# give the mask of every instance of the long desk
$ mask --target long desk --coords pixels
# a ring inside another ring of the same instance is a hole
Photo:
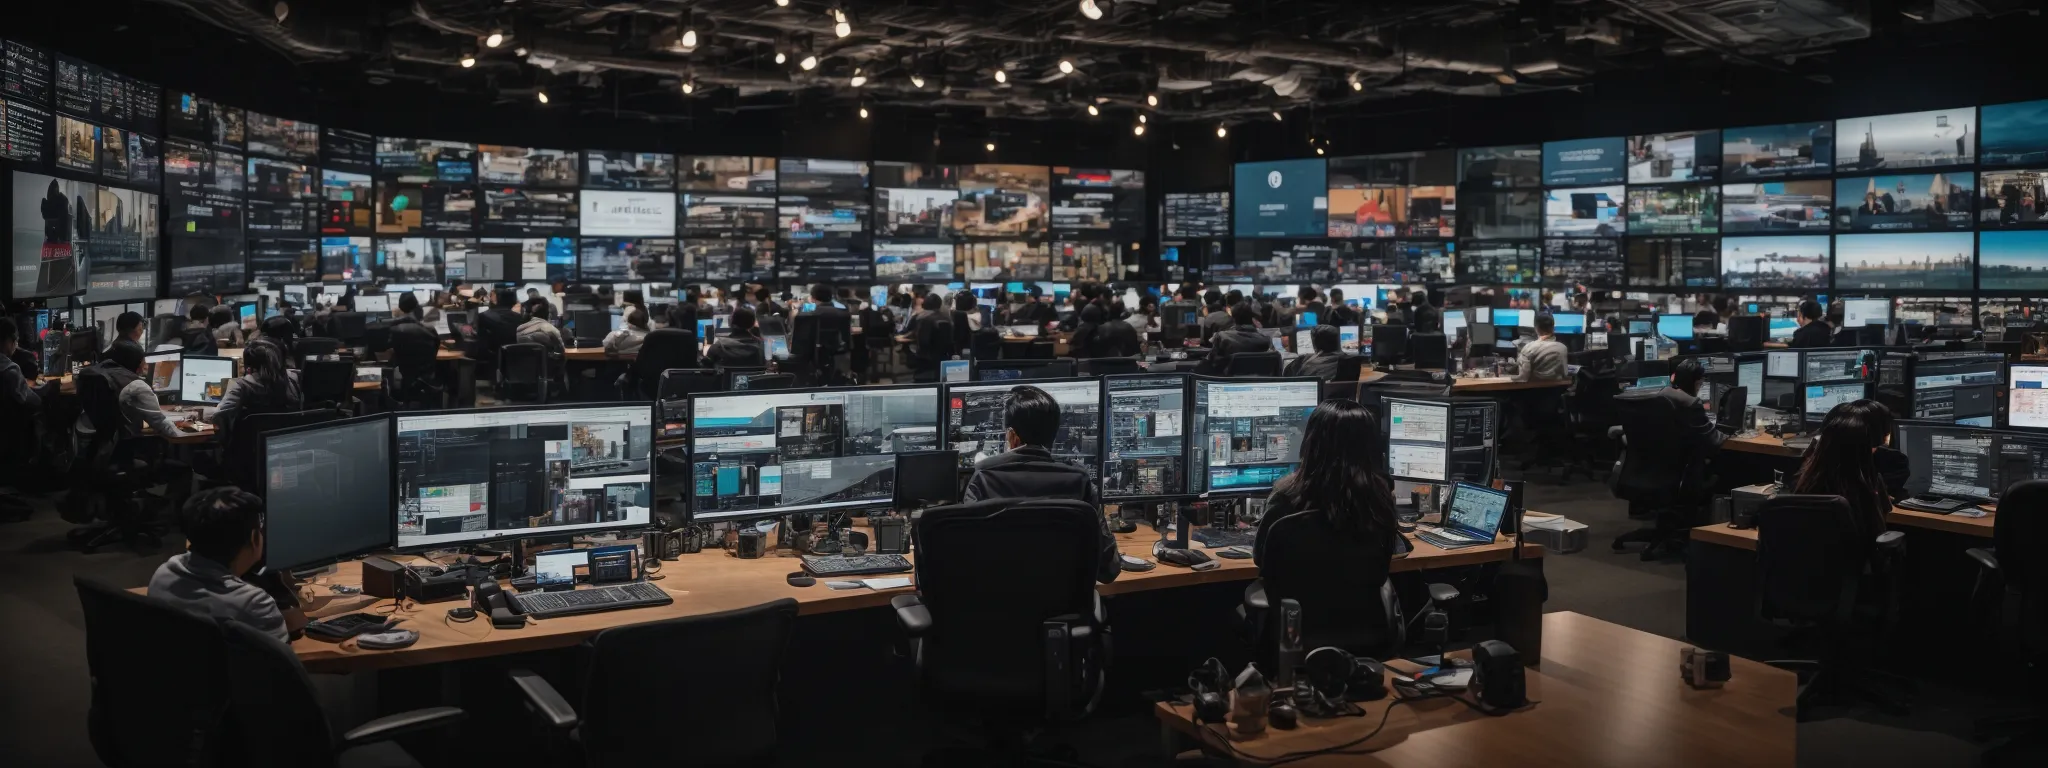
[[[1987,539],[1992,538],[1996,512],[1995,505],[1984,505],[1993,513],[1977,518],[1929,513],[1894,506],[1886,518],[1888,525],[1937,531]],[[1735,529],[1722,522],[1691,529],[1690,536],[1694,540],[1752,551],[1757,547],[1758,532],[1756,528]]]
[[[1360,739],[1384,722],[1383,731],[1343,753],[1304,758],[1301,766],[1468,766],[1497,764],[1565,766],[1657,765],[1661,766],[1794,765],[1796,721],[1790,711],[1797,695],[1797,675],[1746,659],[1730,658],[1732,676],[1723,688],[1694,690],[1678,678],[1678,651],[1688,644],[1568,612],[1543,615],[1541,663],[1524,672],[1530,706],[1495,718],[1448,699],[1405,703],[1392,712],[1393,698],[1362,704],[1365,716],[1324,720],[1306,719],[1292,731],[1271,730],[1250,738],[1231,738],[1222,725],[1193,723],[1192,705],[1161,701],[1154,710],[1163,732],[1162,745],[1172,758],[1182,741],[1193,740],[1210,754],[1227,755],[1232,748],[1263,763],[1286,753],[1328,749]]]
[[[1803,450],[1787,447],[1781,438],[1767,434],[1761,433],[1751,437],[1729,437],[1722,443],[1721,450],[1732,451],[1787,458],[1797,458],[1803,456]]]
[[[676,600],[672,605],[536,620],[517,630],[494,630],[486,617],[465,624],[445,621],[445,610],[465,603],[451,601],[422,605],[417,611],[398,613],[407,620],[399,626],[420,632],[422,638],[410,648],[374,652],[303,637],[292,646],[311,671],[336,673],[421,665],[572,646],[608,627],[732,610],[786,597],[799,600],[799,614],[807,615],[885,606],[893,596],[911,591],[907,588],[884,590],[832,590],[822,585],[805,588],[788,586],[785,575],[802,568],[794,554],[782,549],[754,561],[738,559],[721,550],[710,549],[660,564],[662,579],[652,582],[670,592]],[[1252,561],[1217,558],[1220,567],[1203,572],[1162,564],[1147,572],[1126,572],[1099,590],[1110,596],[1202,584],[1250,581],[1259,573]],[[350,560],[304,589],[313,596],[303,601],[307,614],[317,617],[359,611],[390,612],[392,602],[359,595],[338,595],[327,588],[332,585],[361,585],[361,562]],[[1450,552],[1412,539],[1414,552],[1392,564],[1396,573],[1506,561],[1512,554],[1513,544],[1505,541]],[[1138,532],[1118,535],[1123,553],[1150,560],[1157,534],[1142,527]],[[1542,547],[1523,544],[1524,557],[1542,557]]]
[[[1451,389],[1454,394],[1480,393],[1569,387],[1572,383],[1571,379],[1545,380],[1518,382],[1509,377],[1487,377],[1479,378],[1457,377],[1452,379]],[[1388,376],[1387,372],[1367,370],[1362,372],[1359,380],[1363,383],[1370,383],[1378,381]]]

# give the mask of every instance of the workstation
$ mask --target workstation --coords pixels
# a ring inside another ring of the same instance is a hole
[[[955,766],[2032,764],[2047,756],[2038,727],[2042,605],[2027,518],[2048,501],[2048,278],[2048,91],[2022,77],[1932,78],[1925,62],[2025,73],[2042,23],[2013,4],[1807,1],[1776,10],[1468,0],[1416,5],[1079,2],[1026,6],[665,0],[654,4],[87,2],[65,23],[0,30],[0,205],[12,234],[0,249],[0,558],[9,562],[5,751],[22,765],[830,764]],[[1970,657],[1998,675],[1954,676],[1931,655]]]

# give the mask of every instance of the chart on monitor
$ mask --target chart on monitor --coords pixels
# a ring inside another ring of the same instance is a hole
[[[652,408],[644,404],[497,409],[411,415],[396,418],[398,547],[403,548],[437,547],[497,538],[565,535],[576,531],[647,526],[651,520],[652,498],[651,466]]]
[[[1299,466],[1302,429],[1319,400],[1319,380],[1271,380],[1254,383],[1225,380],[1195,379],[1192,413],[1197,458],[1207,471],[1194,477],[1194,493],[1269,490],[1273,483]]]
[[[1187,377],[1180,375],[1137,375],[1106,378],[1104,446],[1101,450],[1101,490],[1103,499],[1129,499],[1183,494],[1187,487],[1186,458],[1189,438],[1185,427]]]
[[[894,387],[839,388],[830,390],[745,392],[698,396],[692,400],[690,459],[694,519],[698,521],[766,516],[887,504],[893,498],[895,454],[939,449],[938,387],[934,384]]]

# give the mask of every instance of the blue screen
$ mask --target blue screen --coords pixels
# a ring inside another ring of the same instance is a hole
[[[1625,140],[1621,137],[1548,142],[1543,145],[1543,182],[1546,186],[1621,183],[1626,179]]]
[[[1796,320],[1792,318],[1770,318],[1768,336],[1773,339],[1787,339],[1793,336],[1798,326]]]
[[[1579,334],[1585,331],[1586,315],[1577,313],[1554,314],[1555,332],[1561,334]]]
[[[1297,327],[1315,327],[1318,323],[1318,314],[1315,312],[1304,312],[1299,313]]]
[[[1327,183],[1325,161],[1319,159],[1310,159],[1238,164],[1235,169],[1235,203],[1233,214],[1235,234],[1240,237],[1271,236],[1319,237],[1326,234]]]
[[[1692,338],[1692,316],[1679,314],[1665,314],[1657,316],[1657,334],[1675,340]]]
[[[1529,310],[1515,309],[1498,309],[1493,312],[1494,326],[1499,327],[1533,327],[1533,312]]]

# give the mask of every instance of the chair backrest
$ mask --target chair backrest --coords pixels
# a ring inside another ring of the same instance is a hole
[[[720,372],[711,369],[691,368],[675,368],[662,371],[658,379],[657,400],[671,401],[702,393],[717,392],[723,390]]]
[[[1356,382],[1361,378],[1364,360],[1362,356],[1354,354],[1345,354],[1339,358],[1337,368],[1331,381],[1339,383],[1351,383]]]
[[[299,362],[302,368],[307,359],[337,354],[341,347],[341,343],[338,339],[323,337],[309,337],[298,339],[293,345],[292,350],[298,357]]]
[[[1225,374],[1231,376],[1278,376],[1281,372],[1281,354],[1277,351],[1266,350],[1255,352],[1239,352],[1232,354],[1226,365]]]
[[[787,373],[776,373],[772,374],[754,374],[746,378],[746,387],[747,391],[777,389],[789,389],[795,387],[795,376]],[[734,382],[734,387],[738,387],[738,382]]]
[[[973,346],[973,332],[968,312],[955,309],[950,312],[953,335],[954,348],[958,354],[966,354]]]
[[[1099,376],[1142,373],[1143,369],[1135,358],[1119,357],[1110,357],[1106,358],[1092,358],[1077,360],[1078,373],[1083,376]]]
[[[982,331],[973,333],[970,340],[970,346],[972,358],[978,360],[996,360],[1001,358],[1004,345],[1000,335],[992,329],[985,327]]]
[[[1277,606],[1282,599],[1295,599],[1302,607],[1303,640],[1307,648],[1332,645],[1375,658],[1388,658],[1398,647],[1399,619],[1390,622],[1378,590],[1387,578],[1392,552],[1364,540],[1340,535],[1320,510],[1301,510],[1268,524],[1260,543],[1266,554],[1260,572],[1270,603]],[[1389,530],[1385,536],[1399,536]]]
[[[1998,506],[2001,512],[1993,517],[1993,536],[1999,567],[2008,585],[2017,588],[2036,605],[2048,604],[2048,569],[2041,565],[2044,549],[2048,549],[2048,543],[2041,539],[2041,525],[2037,518],[2042,510],[2048,510],[2048,480],[2027,480],[2012,485],[2001,495]],[[2040,638],[2035,642],[2048,642],[2048,638]]]
[[[1617,496],[1629,500],[1652,501],[1674,497],[1685,474],[1685,441],[1671,439],[1676,425],[1676,409],[1672,402],[1654,390],[1635,390],[1612,398],[1627,443],[1614,488]]]
[[[1100,510],[1081,501],[997,499],[925,510],[915,523],[914,542],[918,589],[934,625],[923,646],[923,668],[927,687],[947,698],[968,697],[995,709],[1042,712],[1046,694],[1041,628],[1044,620],[1061,615],[1094,615],[1095,573],[1101,534]],[[987,579],[990,572],[1004,573],[1002,579]]]
[[[266,486],[263,475],[262,434],[269,432],[330,421],[342,418],[342,413],[332,408],[288,412],[258,413],[241,416],[225,437],[222,458],[230,483],[260,496]]]
[[[1757,551],[1758,615],[1765,619],[1800,624],[1818,624],[1845,620],[1854,605],[1854,591],[1871,547],[1857,541],[1861,529],[1843,496],[1781,494],[1764,501],[1757,510]]]
[[[110,380],[100,375],[82,374],[73,376],[73,384],[79,399],[81,409],[99,438],[107,440],[117,440],[124,425],[117,394],[112,388]]]
[[[223,620],[220,627],[224,636],[226,677],[231,696],[228,707],[236,738],[233,747],[240,750],[236,764],[252,768],[284,768],[334,766],[333,735],[306,671],[292,650],[278,639],[237,621]]]
[[[320,403],[344,404],[352,400],[355,369],[349,362],[317,360],[303,364],[300,374],[302,402],[309,404]]]
[[[542,387],[547,378],[549,352],[543,345],[528,342],[509,344],[499,350],[497,373],[500,384],[522,387]]]
[[[652,330],[644,339],[631,368],[641,382],[641,388],[649,398],[661,372],[674,368],[695,368],[699,366],[698,341],[695,331],[673,328]]]
[[[796,600],[784,598],[752,607],[718,613],[616,627],[602,631],[588,642],[589,660],[578,708],[585,765],[667,764],[675,759],[676,740],[651,736],[684,728],[716,737],[691,740],[689,764],[718,766],[763,763],[772,756],[777,738],[778,679],[797,609]],[[707,660],[706,664],[677,663],[681,660]]]
[[[91,702],[88,718],[89,738],[101,763],[114,768],[137,766],[218,765],[221,750],[229,748],[222,736],[228,697],[222,632],[213,620],[189,614],[161,601],[117,589],[82,577],[74,577],[86,629],[86,658],[91,681]],[[147,650],[138,650],[138,643],[146,640]]]

